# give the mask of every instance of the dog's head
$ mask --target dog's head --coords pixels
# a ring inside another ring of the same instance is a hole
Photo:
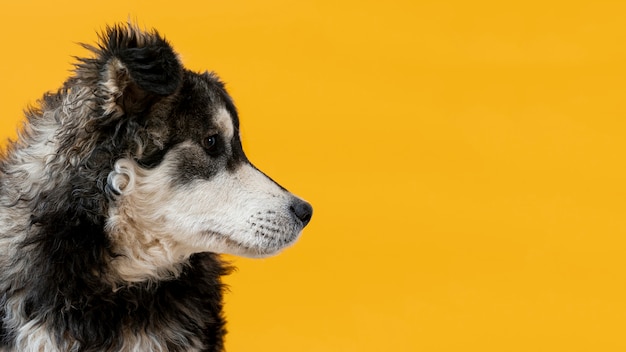
[[[75,76],[65,86],[71,94],[94,94],[89,100],[91,119],[84,125],[86,150],[91,150],[87,168],[103,167],[97,163],[109,163],[104,190],[107,196],[106,232],[120,258],[135,258],[134,265],[128,262],[119,265],[128,280],[140,280],[145,272],[136,266],[158,267],[166,256],[170,263],[175,263],[199,252],[225,253],[253,257],[271,256],[293,243],[311,218],[312,208],[308,203],[290,193],[252,165],[246,157],[242,148],[237,111],[222,82],[212,73],[195,73],[183,68],[171,47],[158,33],[141,31],[131,25],[110,28],[102,35],[99,47],[89,47],[95,54],[94,58],[80,59]]]

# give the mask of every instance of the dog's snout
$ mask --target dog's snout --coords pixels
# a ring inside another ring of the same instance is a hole
[[[294,214],[303,224],[305,227],[309,222],[312,216],[313,209],[311,205],[307,202],[296,198],[293,202],[290,208]]]

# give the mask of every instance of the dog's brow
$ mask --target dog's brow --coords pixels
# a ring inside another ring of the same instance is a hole
[[[226,139],[232,138],[234,133],[234,128],[231,115],[224,107],[220,107],[215,115],[215,121],[216,125],[223,134]]]

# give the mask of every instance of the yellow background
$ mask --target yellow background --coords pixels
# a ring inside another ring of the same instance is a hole
[[[129,1],[103,1],[4,1],[0,7],[0,112],[2,137],[12,136],[22,116],[21,110],[44,92],[58,88],[71,68],[72,56],[86,53],[75,43],[96,41],[95,32],[109,23],[135,18],[142,26],[155,27],[171,41],[189,69],[217,71],[226,82],[240,110],[246,149],[256,165],[294,192],[313,202],[314,218],[297,245],[274,258],[259,260],[232,258],[240,270],[226,279],[232,288],[226,299],[230,351],[626,351],[626,6],[621,1],[335,1]]]

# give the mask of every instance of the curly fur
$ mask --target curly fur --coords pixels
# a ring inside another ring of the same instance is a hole
[[[192,72],[184,69],[169,43],[155,31],[143,31],[131,24],[110,27],[100,36],[99,46],[86,46],[94,57],[78,59],[75,72],[56,93],[45,94],[39,105],[26,111],[27,119],[16,141],[9,143],[0,161],[0,351],[222,351],[224,330],[221,277],[230,271],[220,259],[219,252],[255,257],[274,254],[294,242],[312,215],[311,206],[279,186],[249,163],[242,150],[236,108],[216,74]]]

